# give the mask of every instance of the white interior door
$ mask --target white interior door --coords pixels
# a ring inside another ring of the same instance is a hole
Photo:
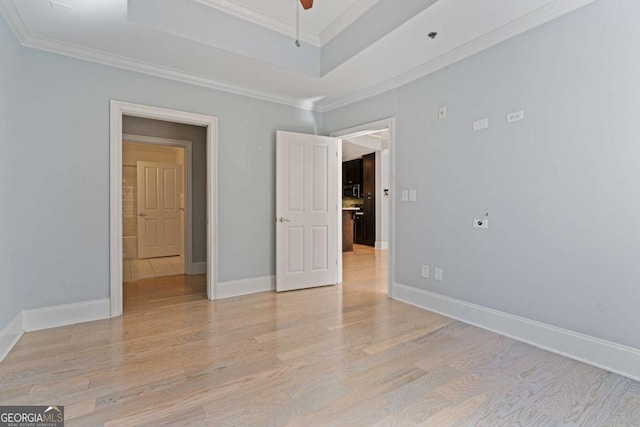
[[[277,242],[276,267],[276,287],[278,292],[335,284],[338,283],[337,207],[337,139],[319,136],[277,131],[276,238]]]
[[[138,237],[138,255],[139,259],[172,256],[179,255],[181,238],[180,225],[180,210],[181,166],[177,164],[168,164],[137,161]]]

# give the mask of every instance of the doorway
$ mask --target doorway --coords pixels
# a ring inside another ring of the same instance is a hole
[[[387,295],[392,298],[393,292],[394,263],[393,259],[394,243],[393,236],[394,212],[393,193],[394,195],[393,165],[395,142],[395,119],[391,118],[362,125],[332,133],[331,136],[338,139],[338,163],[343,166],[343,172],[339,177],[338,206],[342,206],[343,210],[338,212],[339,223],[344,225],[338,228],[338,242],[348,249],[350,241],[348,233],[353,233],[353,250],[344,252],[338,259],[339,282],[343,282],[343,270],[345,257],[353,265],[352,257],[358,259],[357,263],[370,266],[385,264],[383,270],[387,276]],[[366,165],[367,176],[363,173]]]
[[[193,178],[192,141],[123,133],[123,140],[123,282],[128,282],[151,278],[189,274],[194,274],[192,255],[192,211]],[[123,125],[125,132],[130,128],[149,133],[165,134],[168,123],[125,116]],[[194,127],[184,129],[185,125],[170,124],[171,130],[179,135],[188,135],[185,131],[196,133],[202,128]],[[203,128],[202,140],[195,143],[205,144]]]
[[[216,299],[217,276],[217,121],[215,117],[117,101],[111,101],[110,168],[111,172],[110,183],[111,190],[110,201],[110,283],[111,317],[122,315],[123,309],[123,257],[124,253],[123,212],[123,142],[127,139],[138,139],[132,142],[151,144],[161,142],[156,136],[154,141],[134,135],[127,135],[123,132],[124,128],[123,123],[128,118],[150,119],[173,123],[203,127],[206,134],[205,152],[206,164],[203,198],[202,205],[205,209],[203,232],[198,234],[205,236],[203,262],[193,262],[193,242],[187,243],[194,234],[189,230],[185,231],[184,257],[184,272],[194,274],[206,274],[206,290],[207,298]],[[192,212],[186,212],[193,197],[189,197],[188,191],[185,187],[185,228],[189,228],[189,220]],[[187,142],[172,140],[174,145]],[[185,152],[185,164],[190,156]],[[176,200],[177,205],[181,204],[180,200]]]

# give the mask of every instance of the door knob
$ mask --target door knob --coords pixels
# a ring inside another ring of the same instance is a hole
[[[141,212],[141,213],[138,214],[139,217],[145,217],[148,215],[146,214]]]
[[[282,217],[278,218],[277,220],[282,223],[285,222],[289,222],[292,220]]]

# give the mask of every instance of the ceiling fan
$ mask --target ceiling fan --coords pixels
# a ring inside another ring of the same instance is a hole
[[[300,27],[299,20],[299,6],[296,6],[296,37],[295,44],[297,47],[301,47],[301,45],[299,33],[299,25]],[[313,6],[313,0],[300,0],[300,5],[301,3],[303,10],[308,10],[312,8]]]
[[[313,6],[313,0],[300,0],[301,6],[302,4],[303,9],[307,10],[312,8]]]

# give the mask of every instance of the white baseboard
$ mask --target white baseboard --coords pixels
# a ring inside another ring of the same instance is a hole
[[[376,241],[375,244],[375,249],[388,249],[388,241]]]
[[[206,261],[204,262],[193,262],[191,268],[191,272],[188,274],[194,275],[207,274],[207,263]]]
[[[23,322],[23,329],[26,331],[32,331],[69,325],[96,320],[105,319],[110,317],[110,299],[105,299],[53,306],[33,309],[23,310],[22,314]]]
[[[395,283],[393,291],[394,299],[494,332],[591,365],[640,381],[640,349],[633,348],[557,327],[466,302],[408,286]]]
[[[222,299],[245,295],[263,292],[274,291],[276,287],[275,284],[275,276],[265,276],[256,278],[237,280],[218,283],[218,286],[216,296],[217,299]]]
[[[19,340],[23,333],[23,319],[22,312],[19,312],[15,317],[0,333],[0,362],[3,360]]]

